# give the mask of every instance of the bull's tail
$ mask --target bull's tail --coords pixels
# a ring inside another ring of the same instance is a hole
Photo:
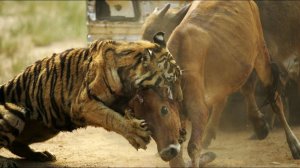
[[[5,102],[4,89],[4,85],[0,85],[0,105],[4,104]]]
[[[278,96],[280,96],[284,95],[284,86],[281,81],[280,78],[280,70],[279,66],[275,63],[272,62],[270,68],[271,66],[272,79],[273,77],[272,85],[271,85],[266,88],[267,94],[267,96],[262,105],[259,106],[259,110],[260,109],[265,106],[269,104],[274,104],[278,98]],[[278,94],[280,95],[276,95],[276,92],[280,93]]]
[[[269,91],[270,96],[273,96],[273,103],[275,100],[275,93],[276,91],[281,95],[285,94],[284,93],[284,86],[280,79],[280,75],[281,73],[279,66],[275,63],[271,63],[271,70],[273,78],[273,80],[270,92]]]
[[[280,70],[279,66],[275,63],[272,62],[271,65],[271,69],[273,80],[272,84],[268,90],[268,95],[267,99],[268,103],[273,104],[277,101],[275,100],[280,96],[284,95],[284,86],[280,79]],[[277,92],[280,94],[276,96],[275,93]]]

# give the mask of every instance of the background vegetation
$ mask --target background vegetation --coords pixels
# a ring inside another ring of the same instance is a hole
[[[86,37],[86,27],[85,10],[86,6],[85,1],[1,1],[0,4],[0,69],[0,81],[1,83],[9,78],[19,72],[32,62],[32,56],[29,55],[34,48],[47,46],[57,42],[77,40],[80,41],[85,41]]]

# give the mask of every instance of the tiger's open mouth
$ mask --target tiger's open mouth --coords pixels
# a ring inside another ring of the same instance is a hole
[[[167,94],[169,99],[174,100],[174,97],[172,91],[170,87],[168,87],[167,90]]]

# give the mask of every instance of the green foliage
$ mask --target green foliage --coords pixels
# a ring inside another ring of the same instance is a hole
[[[11,68],[10,69],[11,73],[15,73],[24,67],[27,59],[32,48],[36,47],[45,46],[55,42],[69,41],[74,39],[84,41],[86,38],[86,1],[0,1],[0,59],[10,61]],[[6,66],[4,66],[5,62],[1,61],[0,64],[0,77],[8,72],[3,72],[3,68],[8,71]]]
[[[34,46],[43,46],[48,45],[54,42],[59,41],[70,39],[84,39],[86,34],[85,13],[85,1],[4,1],[0,3],[0,18],[2,18],[0,21],[5,25],[5,20],[9,20],[14,23],[10,23],[4,27],[5,31],[0,34],[1,46],[1,51],[7,51],[9,56],[17,47],[11,45],[15,44],[14,43],[18,44],[16,39],[21,38],[25,36],[30,37],[32,42]]]
[[[69,38],[85,38],[85,1],[22,1],[14,2],[6,1],[1,5],[2,10],[0,15],[9,16],[14,16],[18,19],[14,25],[18,28],[12,28],[11,32],[13,35],[20,34],[28,35],[32,37],[32,40],[35,45],[40,46],[47,45],[55,41],[63,40]]]

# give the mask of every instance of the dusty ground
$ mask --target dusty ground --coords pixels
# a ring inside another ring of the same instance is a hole
[[[111,132],[108,132],[101,128],[90,128],[77,130],[72,133],[61,133],[56,137],[46,142],[32,145],[32,148],[41,151],[47,150],[56,155],[57,161],[53,163],[36,163],[23,160],[11,154],[4,149],[0,150],[1,155],[8,157],[15,158],[18,164],[25,167],[110,167],[165,167],[169,165],[157,156],[156,145],[153,140],[151,142],[146,151],[141,150],[137,151],[121,136]],[[290,153],[285,139],[283,130],[279,129],[275,129],[264,141],[251,141],[247,139],[251,133],[251,131],[247,131],[232,133],[219,132],[217,139],[209,149],[217,154],[217,159],[208,165],[208,167],[280,167],[300,167],[300,161],[293,160]],[[294,128],[296,135],[300,138],[300,127]],[[184,157],[188,160],[187,154],[185,152]]]

